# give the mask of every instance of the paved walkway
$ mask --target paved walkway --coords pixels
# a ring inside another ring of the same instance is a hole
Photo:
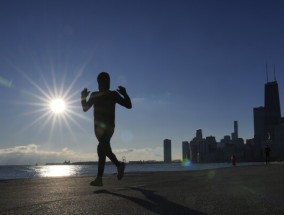
[[[57,214],[61,215],[66,214],[70,215],[79,214],[172,214],[256,214],[284,214],[284,164],[277,164],[266,166],[255,166],[228,168],[213,170],[208,170],[189,172],[167,172],[145,173],[136,173],[126,174],[122,181],[117,181],[115,175],[112,175],[104,177],[104,187],[98,188],[89,186],[89,182],[94,178],[90,177],[44,178],[38,179],[0,181],[0,214]]]

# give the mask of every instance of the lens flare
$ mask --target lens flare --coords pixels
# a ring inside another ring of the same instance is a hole
[[[85,133],[86,131],[78,121],[79,118],[88,122],[91,120],[82,114],[80,104],[78,100],[80,93],[80,89],[76,89],[75,84],[83,73],[86,63],[79,67],[75,72],[76,76],[71,79],[67,79],[68,75],[67,65],[61,65],[64,69],[59,74],[57,69],[53,63],[54,59],[50,58],[50,64],[42,65],[35,60],[33,69],[38,72],[31,76],[27,74],[19,67],[12,62],[8,60],[8,62],[29,85],[28,89],[23,88],[19,89],[15,88],[12,82],[0,76],[0,87],[3,86],[9,88],[14,88],[19,91],[23,98],[23,101],[17,101],[18,105],[26,106],[21,115],[23,117],[28,117],[30,123],[26,124],[19,132],[24,132],[37,126],[38,132],[44,132],[44,134],[48,133],[45,142],[47,143],[54,142],[56,137],[57,132],[63,133],[69,130],[69,136],[71,136],[76,145],[79,141],[74,131],[79,131]],[[46,76],[43,74],[49,74]]]
[[[185,167],[190,167],[191,165],[191,161],[187,159],[184,159],[182,162],[182,166]]]
[[[0,78],[0,85],[5,86],[3,87],[11,88],[12,86],[12,81],[7,80],[1,77]]]

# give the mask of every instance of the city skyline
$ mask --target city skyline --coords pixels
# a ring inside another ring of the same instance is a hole
[[[245,140],[238,135],[239,133],[238,121],[234,121],[233,127],[235,128],[231,135],[226,135],[218,142],[214,136],[208,136],[204,138],[203,137],[202,129],[197,129],[195,137],[190,142],[186,141],[182,141],[182,154],[181,161],[185,162],[188,161],[195,163],[204,162],[227,162],[234,156],[237,160],[242,162],[263,161],[265,156],[265,148],[269,148],[272,152],[269,158],[273,161],[284,161],[284,118],[281,114],[281,109],[278,82],[274,73],[274,81],[269,81],[268,77],[264,87],[264,104],[265,105],[253,108],[254,122],[254,134],[253,138]],[[167,148],[165,142],[171,143],[171,140],[165,139],[164,142],[164,154],[168,153],[172,153]],[[170,155],[166,156],[164,155],[164,162],[169,162]]]
[[[218,149],[222,149],[224,148],[226,143],[235,144],[239,144],[241,140],[242,144],[246,145],[246,140],[238,136],[238,121],[234,121],[233,126],[233,130],[234,130],[230,135],[226,134],[224,134],[223,138],[218,141],[216,139],[214,135],[205,136],[205,138],[204,139],[202,129],[197,129],[196,131],[196,135],[190,140],[185,140],[181,142],[181,154],[180,158],[176,158],[171,160],[171,139],[165,139],[163,143],[164,143],[163,147],[164,151],[164,159],[163,161],[168,163],[171,161],[169,160],[174,161],[178,160],[182,161],[201,162],[205,162],[198,159],[197,160],[197,156],[192,154],[193,149],[197,154],[202,153],[199,151],[209,151],[214,152]],[[211,144],[213,143],[214,144],[213,148],[215,149],[211,150],[210,146],[206,144]],[[223,162],[227,162],[229,161],[224,159]],[[215,162],[220,162],[220,160],[215,160]],[[195,141],[196,145],[192,145]],[[249,142],[252,139],[248,139]],[[206,150],[203,148],[207,148]],[[212,162],[214,161],[213,159]]]
[[[115,90],[120,85],[126,87],[133,104],[133,109],[128,112],[117,106],[116,121],[116,129],[112,141],[112,148],[119,158],[125,157],[129,160],[163,160],[162,140],[169,137],[172,141],[172,159],[181,159],[181,141],[193,139],[195,132],[200,127],[206,136],[214,135],[218,141],[233,131],[231,125],[234,120],[239,122],[239,136],[245,139],[251,139],[254,133],[253,108],[263,104],[263,85],[266,81],[266,69],[269,81],[274,80],[274,69],[279,85],[281,109],[283,114],[284,70],[284,31],[283,27],[284,13],[284,2],[263,0],[255,2],[240,1],[230,2],[221,0],[213,1],[205,0],[197,1],[169,0],[145,1],[83,0],[79,2],[74,0],[50,1],[46,0],[10,1],[2,0],[0,4],[0,60],[0,111],[0,164],[40,164],[52,162],[97,160],[96,149],[97,143],[93,133],[92,111],[84,114],[80,105],[80,92],[86,87],[92,91],[97,89],[96,77],[103,70],[111,75],[111,89]],[[64,101],[65,109],[61,114],[54,112],[54,99],[56,108]]]

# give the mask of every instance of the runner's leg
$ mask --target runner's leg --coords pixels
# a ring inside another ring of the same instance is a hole
[[[98,158],[99,156],[98,167],[98,171],[97,175],[100,177],[102,177],[104,172],[105,163],[106,157],[106,155],[101,143],[99,143],[97,148]]]

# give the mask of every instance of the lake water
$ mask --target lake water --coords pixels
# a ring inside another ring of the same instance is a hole
[[[0,180],[15,179],[40,178],[38,177],[58,177],[75,176],[96,175],[97,171],[97,165],[52,165],[32,166],[28,166],[23,165],[19,166],[0,166]],[[169,171],[189,171],[220,168],[231,167],[231,163],[213,163],[203,164],[181,163],[173,163],[169,164],[161,163],[155,164],[127,164],[126,167],[125,172],[146,172]],[[107,175],[116,173],[116,167],[110,163],[105,166],[105,174]],[[259,165],[263,165],[263,163],[241,163],[237,166]]]

